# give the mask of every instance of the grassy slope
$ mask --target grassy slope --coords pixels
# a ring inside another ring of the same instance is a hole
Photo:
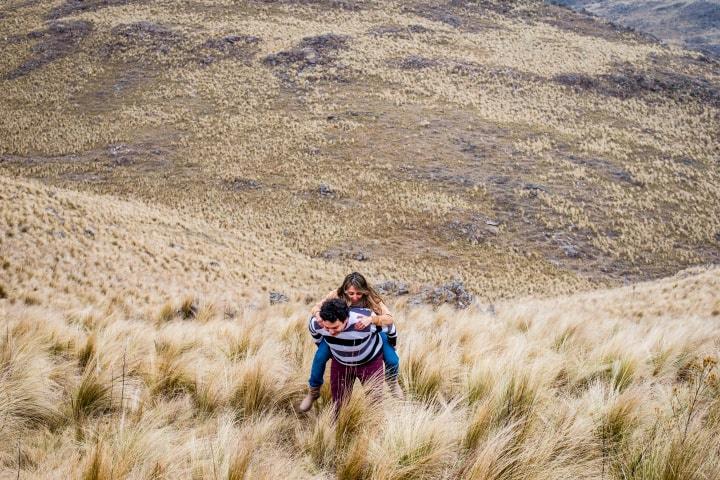
[[[115,0],[82,3],[13,1],[2,7],[1,105],[8,114],[0,118],[0,318],[4,322],[0,353],[0,476],[28,478],[200,478],[363,478],[718,478],[720,404],[715,365],[702,359],[718,355],[718,269],[695,268],[654,282],[576,293],[594,286],[672,274],[689,265],[718,260],[717,79],[714,64],[536,3],[453,2],[448,4],[374,2],[154,2]],[[417,284],[460,277],[496,311],[479,304],[466,311],[411,309],[405,297],[391,300],[401,331],[402,380],[410,402],[387,402],[363,423],[363,397],[335,427],[324,404],[307,418],[297,419],[290,406],[300,398],[313,349],[304,327],[307,304],[352,268],[361,268],[374,281],[394,277]],[[289,304],[268,305],[271,290],[290,294]],[[360,263],[333,252],[366,253],[371,260]],[[516,298],[528,294],[553,295],[545,300]],[[248,35],[227,43],[228,34]]]
[[[533,2],[345,2],[99,1],[85,2],[14,2],[3,8],[2,109],[9,113],[0,120],[0,168],[5,175],[37,178],[51,184],[165,205],[222,228],[250,225],[253,230],[265,230],[292,251],[325,258],[344,269],[360,268],[410,282],[442,282],[458,277],[486,300],[528,294],[551,294],[671,274],[690,265],[718,261],[718,219],[718,86],[717,65],[581,18],[566,10]],[[363,264],[352,259],[359,253],[370,259]]]
[[[19,464],[21,478],[309,478],[524,478],[528,479],[589,478],[716,478],[720,470],[717,448],[720,431],[720,393],[715,365],[704,358],[717,358],[720,329],[720,270],[700,268],[658,281],[555,298],[517,300],[495,304],[494,314],[479,304],[467,310],[409,308],[403,297],[391,303],[402,335],[399,346],[407,402],[386,401],[381,408],[370,408],[361,394],[333,426],[325,397],[320,410],[298,419],[291,411],[303,392],[313,348],[305,327],[307,307],[299,291],[289,303],[272,306],[244,272],[274,276],[271,265],[317,270],[315,275],[330,279],[339,272],[321,270],[323,262],[276,250],[274,259],[255,250],[267,240],[221,233],[200,221],[179,218],[167,209],[3,179],[2,286],[6,297],[0,303],[4,334],[0,337],[0,409],[0,477],[15,478]],[[207,268],[217,258],[220,267]]]

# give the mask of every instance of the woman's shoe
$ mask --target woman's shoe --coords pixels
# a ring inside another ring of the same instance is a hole
[[[319,398],[320,394],[320,387],[310,387],[306,395],[301,402],[298,407],[298,412],[303,413],[309,411],[312,407],[313,403]]]

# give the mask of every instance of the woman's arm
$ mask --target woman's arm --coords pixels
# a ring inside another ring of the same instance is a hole
[[[393,317],[390,311],[386,305],[382,302],[379,303],[380,313],[371,317],[371,322],[378,326],[389,326],[393,324]]]
[[[334,290],[330,292],[327,295],[317,303],[315,304],[311,310],[311,316],[318,317],[321,309],[322,304],[327,300],[333,299],[339,297],[337,296],[337,292],[338,291]]]

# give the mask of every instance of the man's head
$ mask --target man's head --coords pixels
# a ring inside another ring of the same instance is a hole
[[[349,308],[344,300],[339,298],[328,300],[321,305],[320,314],[322,321],[322,327],[334,336],[336,335],[345,329],[349,315]]]

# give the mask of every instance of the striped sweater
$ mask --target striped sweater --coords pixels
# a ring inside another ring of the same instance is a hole
[[[324,339],[329,347],[332,355],[337,361],[346,366],[355,366],[364,364],[375,358],[382,350],[382,341],[379,335],[380,331],[386,332],[391,344],[395,344],[397,336],[395,325],[385,326],[381,328],[371,324],[361,330],[355,330],[358,316],[371,316],[371,310],[363,308],[351,307],[349,319],[345,329],[334,336],[322,327],[315,317],[311,317],[309,321],[309,331],[317,345]]]

